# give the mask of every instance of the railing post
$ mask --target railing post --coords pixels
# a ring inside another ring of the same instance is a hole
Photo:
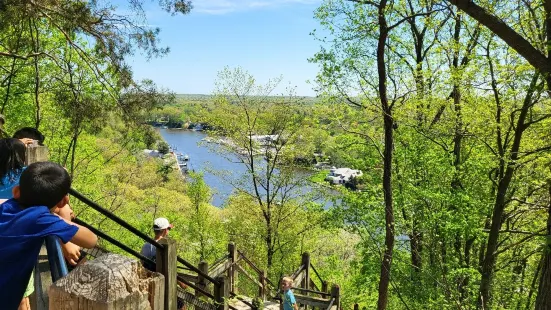
[[[267,289],[266,288],[267,284],[266,277],[267,276],[266,271],[262,270],[262,271],[259,275],[259,282],[261,285],[261,287],[259,289],[259,297],[262,301],[266,301],[266,293]]]
[[[227,302],[230,296],[229,286],[228,279],[224,276],[220,276],[215,279],[219,284],[220,285],[215,285],[214,294],[216,305],[217,310],[228,310],[229,308],[228,302]]]
[[[57,275],[62,273],[61,277],[67,274],[67,267],[65,261],[61,252],[59,244],[55,245],[52,243],[57,243],[57,238],[52,236],[46,237],[46,242],[48,258],[52,279],[54,278],[54,269]],[[35,162],[46,161],[49,159],[48,149],[46,146],[32,145],[28,145],[26,149],[25,160],[25,165],[27,166]],[[33,276],[35,280],[34,283],[34,292],[30,297],[31,309],[37,309],[38,301],[38,294],[43,295],[41,283],[40,272],[38,261],[35,267]],[[48,243],[51,246],[48,248]],[[59,279],[60,277],[55,278]]]
[[[47,161],[49,156],[48,155],[48,148],[45,146],[32,145],[28,145],[26,149],[26,153],[25,164],[29,165],[33,163],[43,161]]]
[[[331,297],[336,299],[335,300],[334,304],[337,306],[337,310],[338,310],[341,308],[340,305],[340,287],[337,285],[333,285],[331,289]]]
[[[235,266],[235,264],[237,260],[237,252],[235,244],[233,242],[228,244],[228,255],[231,265],[227,272],[227,276],[229,281],[230,286],[230,290],[236,294],[238,293],[236,285],[237,279],[237,269]]]
[[[208,292],[208,285],[207,280],[201,275],[204,274],[208,274],[208,263],[205,261],[201,261],[198,266],[198,268],[201,272],[202,273],[198,274],[198,279],[197,286],[202,289]],[[196,296],[202,296],[202,292],[196,291]]]
[[[328,283],[327,281],[323,281],[322,284],[322,292],[323,292],[327,293],[328,291]]]
[[[279,293],[280,298],[279,301],[279,308],[280,310],[284,310],[283,299],[283,293],[284,293],[281,288],[281,285],[283,278],[284,277],[280,278],[280,279],[278,283],[278,287],[277,289]]]
[[[54,236],[47,236],[45,239],[45,243],[48,255],[48,259],[52,280],[54,282],[68,274],[68,270],[62,252],[60,244],[59,246],[58,238]]]
[[[302,281],[302,288],[307,289],[309,289],[310,283],[310,255],[307,251],[302,254],[302,264],[304,267],[304,273],[305,271],[304,277]],[[307,310],[309,306],[305,305],[304,304],[304,309]],[[304,295],[308,296],[309,294],[305,292]]]
[[[304,267],[305,268],[304,270],[305,274],[303,280],[302,278],[302,283],[301,287],[305,289],[309,289],[310,277],[310,256],[308,252],[306,252],[302,254],[302,263],[301,263]]]
[[[174,310],[177,306],[177,257],[176,244],[175,240],[168,238],[163,238],[158,242],[163,246],[163,250],[157,249],[156,265],[157,271],[165,276],[165,306],[164,310]]]
[[[117,309],[144,309],[159,310],[166,309],[164,304],[165,280],[164,276],[144,270],[139,261],[115,254],[105,254],[80,266],[64,277],[50,285],[48,292],[49,299],[48,304],[48,309],[64,310]],[[171,310],[177,309],[175,303]]]

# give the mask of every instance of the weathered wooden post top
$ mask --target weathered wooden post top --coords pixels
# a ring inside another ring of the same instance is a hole
[[[163,275],[159,273],[152,273],[144,269],[138,261],[116,254],[105,254],[76,268],[65,277],[52,284],[49,289],[49,309],[64,310],[101,310],[140,309],[163,310],[165,305],[165,280]]]
[[[47,161],[49,156],[48,148],[46,146],[34,145],[28,145],[26,149],[25,160],[25,165],[27,166],[33,163],[41,161]]]

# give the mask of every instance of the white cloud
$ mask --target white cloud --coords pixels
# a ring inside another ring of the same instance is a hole
[[[250,10],[263,9],[295,4],[313,4],[320,3],[322,0],[194,0],[193,3],[194,8],[193,11],[195,12],[207,14],[225,14],[242,11]]]

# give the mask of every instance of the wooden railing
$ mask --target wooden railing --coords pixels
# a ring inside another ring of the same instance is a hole
[[[338,310],[340,309],[340,287],[334,284],[328,292],[328,283],[320,275],[311,262],[309,253],[303,253],[300,267],[290,276],[294,281],[295,285],[293,289],[295,298],[298,303],[305,306],[305,308],[312,307],[331,310],[331,309]],[[320,290],[316,283],[311,278],[311,270],[320,282],[322,287]]]
[[[259,268],[243,253],[237,250],[235,244],[231,243],[228,246],[228,254],[215,262],[210,268],[206,262],[202,262],[199,267],[208,271],[208,274],[213,277],[226,275],[230,286],[230,296],[235,297],[253,309],[257,307],[251,303],[239,297],[237,283],[240,275],[244,276],[249,282],[258,287],[258,294],[255,296],[263,301],[270,299],[277,299],[281,300],[279,288],[267,277],[266,272]],[[301,305],[308,307],[313,307],[321,309],[336,310],[340,309],[340,289],[338,285],[333,285],[330,290],[327,281],[324,280],[311,262],[309,253],[303,253],[300,267],[290,276],[294,281],[295,285],[293,289],[296,300]],[[315,275],[321,286],[321,290],[311,276]],[[247,271],[245,267],[249,268],[253,271]]]
[[[112,237],[107,233],[98,229],[95,227],[84,222],[75,220],[80,224],[88,228],[92,231],[104,242],[108,242],[125,253],[133,256],[144,262],[152,263],[156,268],[157,272],[163,274],[165,281],[164,290],[164,309],[171,310],[176,308],[177,298],[180,298],[197,309],[206,310],[228,310],[230,307],[227,301],[230,297],[230,293],[227,284],[228,282],[225,276],[220,276],[212,277],[206,272],[197,267],[176,255],[177,250],[175,241],[166,237],[158,242],[140,231],[108,210],[105,209],[75,190],[71,188],[70,193],[73,197],[87,205],[98,212],[107,219],[113,221],[118,224],[118,229],[128,231],[144,242],[148,242],[157,248],[157,253],[156,262],[151,261],[149,258],[145,257],[131,247]],[[178,280],[196,291],[195,294],[189,292],[183,289],[177,284]],[[184,273],[178,273],[178,269],[188,270],[188,274]],[[206,288],[210,284],[214,288],[212,293]],[[107,250],[95,251],[104,254]]]
[[[182,272],[178,274],[178,279],[196,290],[196,294],[216,298],[216,288],[214,294],[211,294],[208,282],[206,281],[206,276],[217,279],[224,278],[225,280],[224,285],[228,287],[224,292],[224,298],[231,297],[239,300],[252,309],[257,309],[257,304],[247,299],[242,297],[239,293],[237,282],[240,274],[242,275],[258,288],[257,294],[248,297],[260,298],[263,302],[275,296],[277,292],[277,288],[267,276],[266,272],[259,268],[253,263],[241,252],[237,250],[235,244],[231,243],[228,246],[228,254],[214,262],[211,266],[205,261],[200,262],[197,268],[202,273],[192,274]],[[229,308],[234,309],[236,308],[228,304]],[[251,273],[245,268],[250,268]],[[219,295],[223,295],[220,291]]]

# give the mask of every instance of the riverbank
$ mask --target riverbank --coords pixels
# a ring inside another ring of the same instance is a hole
[[[176,147],[179,152],[189,155],[188,167],[190,171],[202,173],[205,182],[212,190],[212,195],[211,202],[214,206],[223,207],[224,205],[237,188],[252,189],[252,183],[249,181],[250,175],[245,165],[239,162],[239,157],[222,151],[221,146],[215,143],[209,143],[204,140],[209,136],[204,132],[200,131],[182,130],[175,130],[158,128],[160,136],[169,144]],[[304,179],[304,184],[292,193],[296,197],[312,192],[318,193],[316,201],[328,207],[330,199],[326,199],[327,191],[334,195],[338,193],[317,184],[312,184],[307,181],[309,177],[313,174],[312,170],[300,169],[295,169],[298,177]]]

